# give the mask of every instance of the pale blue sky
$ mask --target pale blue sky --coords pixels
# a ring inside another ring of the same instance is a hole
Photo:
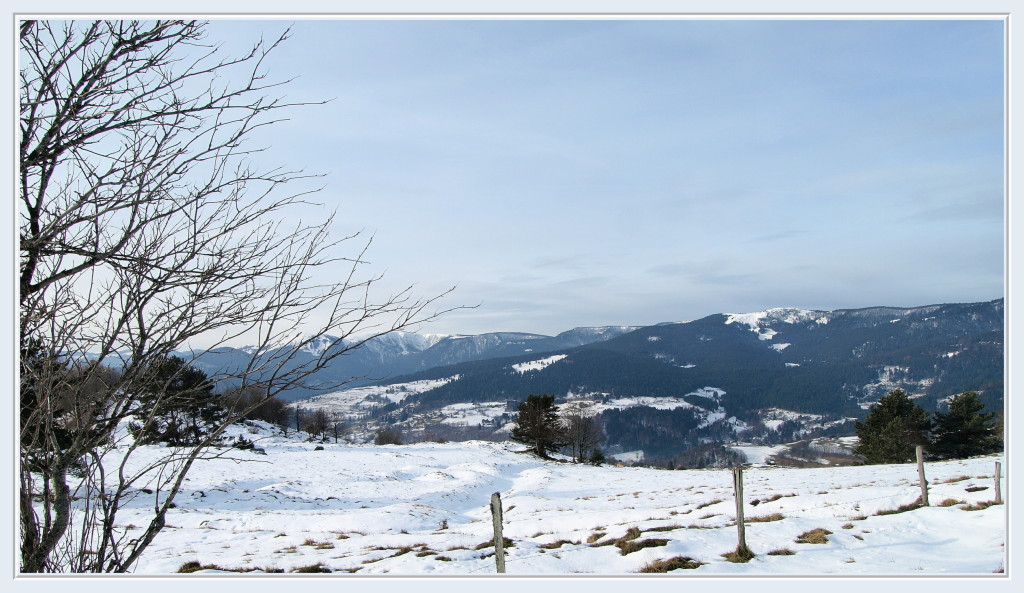
[[[424,327],[426,332],[465,333],[510,330],[551,334],[583,325],[638,325],[784,306],[825,309],[987,300],[1004,296],[1004,63],[1002,20],[404,20],[213,21],[210,39],[244,43],[293,25],[293,38],[267,63],[273,78],[299,77],[287,89],[288,99],[334,101],[294,112],[267,137],[268,161],[328,174],[318,199],[339,212],[338,232],[363,229],[376,235],[369,257],[385,291],[415,283],[423,296],[459,284],[446,305],[481,305]]]

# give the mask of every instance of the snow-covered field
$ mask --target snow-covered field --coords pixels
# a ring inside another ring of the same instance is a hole
[[[174,573],[190,560],[209,567],[206,575],[221,570],[289,571],[317,565],[359,575],[487,575],[495,572],[489,499],[497,491],[503,500],[505,536],[513,541],[505,553],[509,575],[628,575],[653,561],[683,556],[701,563],[697,568],[677,570],[675,574],[698,576],[862,575],[1005,576],[1006,504],[965,511],[964,506],[993,500],[995,457],[927,464],[931,506],[895,514],[877,515],[914,501],[920,495],[915,465],[795,469],[752,467],[744,471],[746,540],[756,557],[747,563],[731,563],[721,556],[737,547],[732,475],[728,470],[667,471],[642,468],[596,467],[544,461],[520,452],[522,445],[480,442],[389,446],[326,444],[318,452],[311,443],[285,439],[254,426],[233,428],[266,449],[267,456],[231,449],[221,458],[197,462],[161,533],[141,558],[135,574],[157,575]],[[827,543],[796,543],[801,534],[819,528],[827,530]],[[143,509],[127,509],[120,519],[122,525],[143,525]]]

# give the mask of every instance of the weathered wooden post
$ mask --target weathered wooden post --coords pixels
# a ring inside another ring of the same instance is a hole
[[[493,524],[495,553],[497,573],[505,573],[505,563],[503,539],[502,524],[502,507],[499,493],[493,493],[491,497],[491,502],[490,504]]]
[[[920,500],[922,506],[929,506],[927,483],[924,467],[923,458],[923,447],[920,445],[916,445],[916,455],[921,494]]]
[[[734,466],[733,471],[736,511],[736,520],[738,532],[738,541],[737,554],[745,554],[748,550],[745,540],[745,528],[743,502],[743,493],[742,470],[742,466]]]
[[[995,504],[1002,504],[1001,485],[1001,462],[996,460],[995,465],[994,485],[995,491]]]

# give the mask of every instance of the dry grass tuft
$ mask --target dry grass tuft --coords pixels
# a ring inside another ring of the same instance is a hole
[[[667,559],[654,560],[646,564],[637,571],[639,573],[666,573],[674,570],[683,569],[695,569],[705,564],[689,557],[681,556],[677,556]]]
[[[976,511],[985,509],[996,504],[994,501],[982,501],[960,507],[963,511]]]
[[[876,516],[880,516],[897,514],[914,510],[922,507],[920,498],[911,503],[905,504],[900,506],[895,509],[887,510],[881,510],[875,513]]]
[[[653,532],[661,532],[672,531],[684,528],[678,524],[671,524],[662,526],[646,528],[644,531]]]
[[[494,540],[490,540],[475,546],[474,550],[481,550],[490,547],[494,547]],[[513,547],[513,541],[507,537],[503,537],[503,547],[508,548]]]
[[[219,570],[221,567],[214,565],[203,565],[197,561],[190,561],[182,564],[176,572],[181,573],[189,574],[200,570],[209,569]]]
[[[621,555],[627,555],[645,548],[654,547],[666,546],[670,540],[667,539],[646,539],[642,540],[635,540],[619,541],[615,544],[620,550]]]
[[[745,519],[745,523],[770,522],[783,520],[785,518],[783,514],[779,513],[773,513],[773,514],[761,516],[750,517]]]
[[[795,555],[795,552],[787,548],[780,548],[767,552],[768,555],[778,556],[782,556]]]
[[[738,547],[736,550],[722,555],[727,561],[735,563],[747,563],[756,556],[748,547]]]
[[[559,548],[563,545],[567,544],[574,545],[579,545],[580,542],[576,541],[572,541],[564,539],[562,539],[555,542],[540,545],[539,548],[542,549],[555,549]]]
[[[330,573],[333,571],[320,563],[305,566],[296,568],[291,571],[293,573]]]
[[[833,534],[832,532],[823,528],[817,528],[803,533],[796,539],[796,543],[819,544],[824,544],[829,542],[827,535]]]

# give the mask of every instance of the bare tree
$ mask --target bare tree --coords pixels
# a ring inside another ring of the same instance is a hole
[[[322,408],[317,408],[304,416],[304,430],[310,435],[326,441],[328,433],[331,427],[331,419],[327,412]]]
[[[565,438],[570,448],[574,463],[580,463],[584,461],[587,454],[598,448],[604,438],[604,431],[595,415],[578,402],[572,402],[564,406],[561,415],[564,426]]]
[[[279,121],[280,110],[297,106],[271,96],[281,83],[268,80],[263,59],[288,36],[255,43],[247,54],[226,59],[206,39],[204,24],[190,21],[24,21],[20,23],[19,301],[20,305],[20,572],[126,572],[161,529],[193,462],[225,450],[212,448],[228,425],[280,393],[303,385],[315,372],[365,341],[437,316],[437,298],[416,299],[407,290],[391,297],[376,298],[371,289],[379,278],[362,272],[368,241],[357,235],[333,239],[329,223],[286,223],[293,207],[308,203],[314,177],[299,171],[257,168],[251,133]],[[176,352],[187,351],[199,339],[211,349],[243,338],[254,346],[245,365],[209,375],[212,382],[261,393],[215,426],[196,444],[165,448],[160,459],[144,458],[124,428],[130,420],[145,423],[176,404],[170,391],[158,389],[144,407],[138,398],[149,367]],[[131,530],[116,521],[127,502],[150,496],[148,523]],[[296,357],[317,335],[337,335],[337,341],[309,362]]]
[[[331,414],[330,421],[330,426],[329,430],[333,437],[335,443],[338,443],[340,438],[348,435],[350,431],[350,427],[343,415],[339,413]]]

